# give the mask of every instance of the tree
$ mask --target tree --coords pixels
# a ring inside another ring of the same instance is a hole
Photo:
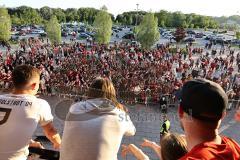
[[[122,14],[118,14],[120,15],[117,15],[116,20],[118,23],[123,23],[124,19],[123,21],[124,17]]]
[[[185,20],[183,23],[183,27],[186,28],[190,27],[189,26]]]
[[[137,28],[137,39],[141,44],[143,48],[148,49],[160,38],[160,34],[158,28],[158,20],[154,15],[153,13],[149,13],[145,15],[142,21],[138,27]]]
[[[180,27],[178,28],[177,28],[174,34],[174,37],[176,38],[174,38],[177,43],[181,42],[186,36],[186,32],[185,32],[184,28]]]
[[[21,6],[16,8],[8,8],[8,12],[12,19],[12,23],[17,25],[32,24],[47,23],[53,15],[56,15],[59,22],[71,22],[75,21],[79,22],[85,22],[89,24],[93,24],[94,20],[95,20],[96,16],[100,10],[92,8],[81,8],[77,9],[73,8],[69,8],[65,10],[58,8],[43,7],[39,9],[35,9],[30,7],[25,6]],[[170,12],[163,10],[154,13],[158,20],[158,26],[165,27],[188,27],[192,28],[191,26],[192,24],[196,28],[197,26],[201,28],[207,27],[208,28],[217,28],[221,24],[225,23],[229,20],[233,21],[236,25],[240,23],[240,16],[220,17],[213,17],[205,16],[194,14],[184,14],[180,12]],[[115,19],[111,13],[110,15],[113,21],[117,22],[123,25],[138,25],[142,22],[143,18],[148,12],[142,11],[133,11],[129,12],[125,12],[116,16],[118,17]],[[107,11],[107,7],[103,6],[101,11]],[[235,30],[236,26],[231,26],[230,27]]]
[[[11,16],[12,24],[17,25],[21,25],[21,20],[17,15],[13,15]]]
[[[190,27],[192,30],[194,28],[194,24],[191,24]]]
[[[68,22],[79,21],[79,17],[78,10],[74,8],[68,8],[65,12],[66,17],[66,21]]]
[[[155,13],[155,15],[158,19],[158,23],[160,23],[158,25],[162,27],[165,27],[167,23],[168,19],[168,15],[169,13],[167,11],[163,10],[159,11],[161,12]]]
[[[128,25],[132,25],[133,21],[132,16],[128,16],[127,19],[127,23]]]
[[[96,33],[95,37],[98,43],[103,44],[108,44],[110,42],[112,31],[112,21],[111,17],[106,11],[102,10],[97,14],[97,16],[96,17],[93,25],[96,31]]]
[[[5,41],[5,42],[9,40],[11,36],[11,19],[8,13],[8,10],[3,7],[0,7],[0,41]]]
[[[22,6],[23,7],[19,7],[20,12],[18,13],[20,13],[20,17],[22,24],[40,24],[42,22],[42,18],[41,17],[37,11],[37,10],[34,9],[30,7]]]
[[[52,9],[46,6],[41,8],[40,9],[40,13],[41,17],[45,20],[50,20],[50,19],[53,14],[53,13]]]
[[[52,16],[50,20],[47,24],[46,27],[46,31],[49,38],[52,43],[60,43],[61,41],[61,28],[60,24],[59,24],[56,16],[54,16],[56,15]]]
[[[53,9],[53,16],[54,14],[57,18],[59,22],[66,22],[66,17],[64,12],[65,11],[60,8],[56,8],[58,9]]]
[[[236,33],[236,37],[239,41],[240,39],[240,31],[237,31]]]
[[[172,19],[173,17],[172,22],[172,26],[175,27],[184,27],[184,22],[186,19],[186,17],[183,13],[179,12],[175,12],[173,13],[172,14]]]

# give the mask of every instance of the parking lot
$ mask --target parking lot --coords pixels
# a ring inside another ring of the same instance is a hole
[[[231,31],[222,31],[216,32],[216,30],[212,30],[194,29],[186,29],[186,37],[182,41],[188,43],[192,41],[194,45],[200,46],[204,46],[210,39],[213,43],[222,44],[222,43],[227,44],[227,43],[235,45],[239,45],[240,41],[236,40],[235,33]],[[61,25],[62,42],[70,42],[71,38],[78,42],[86,42],[86,40],[90,40],[90,41],[94,38],[95,32],[93,27],[86,26],[82,23],[78,24],[79,23],[69,23]],[[46,34],[43,26],[16,26],[12,28],[12,39],[15,40],[25,39],[31,37],[40,37],[45,38]],[[128,35],[132,36],[134,28],[133,26],[112,26],[112,35],[110,43],[124,41],[135,41],[134,39],[130,39]],[[160,35],[160,39],[155,44],[160,44],[170,42],[170,38],[174,43],[174,37],[175,29],[167,29],[159,28]]]

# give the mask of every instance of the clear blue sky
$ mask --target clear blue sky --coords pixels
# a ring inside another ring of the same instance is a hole
[[[237,14],[240,15],[240,0],[0,0],[0,5],[4,5],[7,7],[15,7],[23,5],[30,6],[34,8],[40,8],[46,6],[57,8],[57,7],[65,9],[68,8],[93,7],[99,9],[101,6],[106,5],[108,9],[108,11],[116,15],[125,11],[136,10],[136,4],[139,4],[139,9],[147,11],[158,11],[164,9],[170,11],[181,11],[185,13],[196,13],[204,15],[215,16],[220,16],[224,15],[228,16]]]

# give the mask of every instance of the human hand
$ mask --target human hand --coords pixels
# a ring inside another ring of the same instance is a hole
[[[44,149],[44,148],[40,142],[34,141],[32,139],[29,145],[29,147],[39,148]]]
[[[126,158],[127,154],[130,153],[129,147],[125,145],[122,145],[122,149],[121,154],[122,158]]]
[[[151,147],[154,142],[150,141],[146,139],[143,139],[143,142],[141,144],[142,147]]]
[[[60,144],[58,143],[54,143],[53,146],[54,149],[59,150],[60,148]]]

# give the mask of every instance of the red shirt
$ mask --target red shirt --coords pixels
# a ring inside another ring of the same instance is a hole
[[[199,144],[196,146],[189,152],[183,157],[180,159],[178,160],[240,160],[240,147],[235,141],[231,139],[226,137],[222,137],[222,143],[220,144],[215,144],[211,142],[207,142]]]

